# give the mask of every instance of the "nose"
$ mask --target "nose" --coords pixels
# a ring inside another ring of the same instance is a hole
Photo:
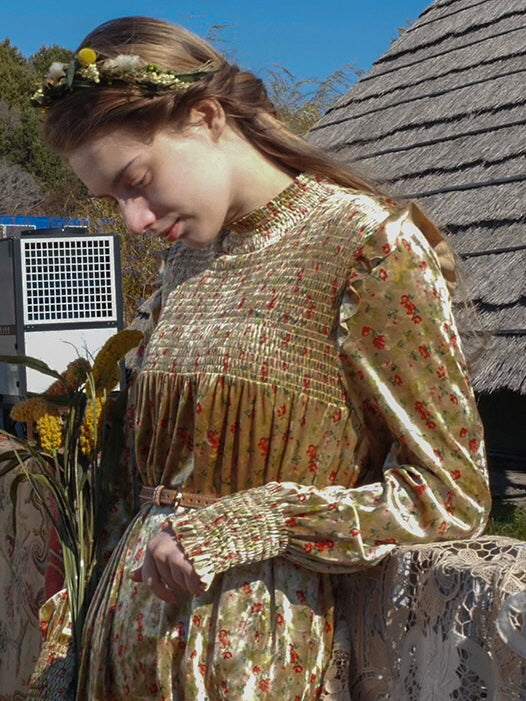
[[[147,201],[141,197],[118,201],[127,229],[134,234],[141,234],[153,227],[156,220],[156,216],[149,206]]]

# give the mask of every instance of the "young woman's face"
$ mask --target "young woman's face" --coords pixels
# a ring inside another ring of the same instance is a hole
[[[164,238],[169,242],[180,240],[190,247],[200,248],[208,245],[215,239],[225,223],[235,217],[231,169],[220,139],[203,120],[179,132],[161,131],[149,141],[145,141],[125,130],[116,130],[96,137],[69,154],[69,162],[75,172],[95,196],[106,198],[118,203],[129,231],[139,234],[147,231]]]

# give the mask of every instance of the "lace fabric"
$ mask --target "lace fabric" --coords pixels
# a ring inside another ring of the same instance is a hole
[[[350,674],[350,690],[352,701],[492,701],[518,701],[526,698],[526,660],[520,654],[526,647],[521,595],[526,588],[526,543],[498,537],[482,537],[476,540],[399,548],[382,564],[364,573],[346,577],[342,595],[347,605],[343,607],[352,635]]]

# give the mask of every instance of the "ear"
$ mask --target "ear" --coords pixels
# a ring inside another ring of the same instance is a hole
[[[226,125],[226,116],[223,108],[220,102],[214,98],[206,98],[197,102],[192,106],[189,120],[191,124],[199,123],[209,129],[212,137],[216,140],[222,135]]]

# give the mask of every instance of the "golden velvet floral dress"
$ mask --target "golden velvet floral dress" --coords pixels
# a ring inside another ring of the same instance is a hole
[[[148,345],[135,386],[135,451],[142,482],[218,496],[217,503],[197,509],[144,506],[129,527],[111,561],[92,607],[84,647],[81,697],[94,701],[141,699],[214,701],[224,699],[307,701],[321,696],[336,639],[338,576],[375,564],[398,544],[470,537],[483,529],[489,503],[482,434],[451,309],[448,285],[454,278],[449,253],[438,232],[414,205],[404,208],[382,198],[372,198],[302,175],[269,204],[241,219],[204,253],[177,246],[169,262],[172,287]],[[178,604],[168,604],[151,595],[145,584],[133,582],[128,573],[141,563],[147,542],[168,519],[207,588],[199,597],[182,594]]]

